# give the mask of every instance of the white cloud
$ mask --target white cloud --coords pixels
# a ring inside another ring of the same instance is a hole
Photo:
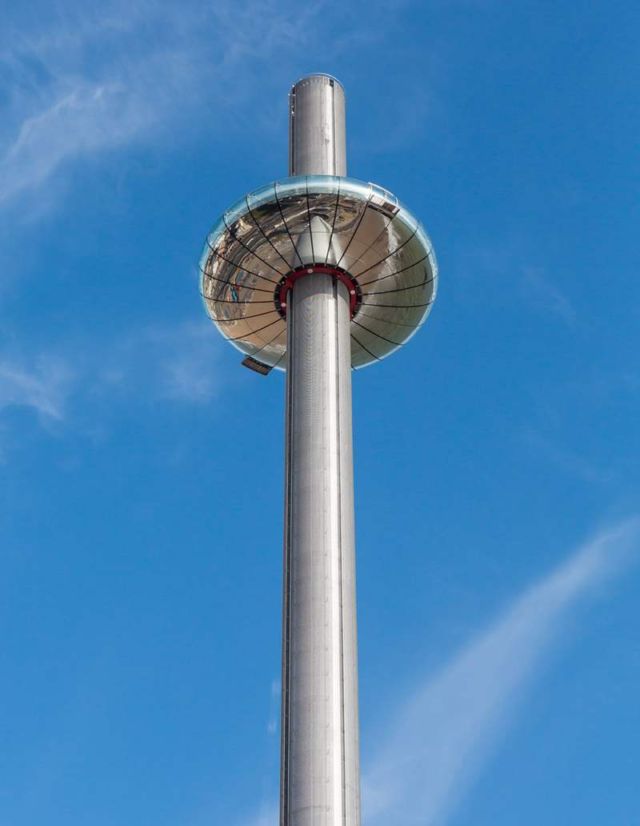
[[[52,421],[59,421],[64,418],[66,405],[73,381],[73,372],[65,361],[58,358],[42,357],[37,359],[34,364],[28,365],[16,358],[0,358],[0,410],[13,407],[20,407],[34,410],[43,422]]]
[[[277,734],[281,695],[281,683],[280,679],[274,679],[271,685],[270,702],[269,717],[267,727],[267,731],[269,735],[274,736]]]
[[[498,620],[474,639],[439,673],[426,679],[423,684],[398,712],[390,728],[391,733],[374,754],[364,778],[365,825],[370,826],[387,825],[394,812],[403,811],[402,823],[407,825],[440,826],[446,823],[484,766],[551,648],[564,633],[569,614],[608,579],[623,570],[640,540],[640,521],[632,520],[600,534],[577,551],[547,577],[520,596]]]
[[[337,4],[319,0],[297,7],[268,0],[218,0],[213,4],[192,0],[179,4],[122,3],[118,0],[109,0],[98,7],[69,3],[64,14],[52,11],[0,36],[0,69],[7,77],[11,91],[0,124],[0,204],[8,204],[19,195],[40,190],[69,161],[170,134],[173,141],[186,123],[190,132],[234,128],[229,115],[235,108],[251,115],[253,125],[263,117],[273,77],[287,71],[287,66],[307,44],[323,41],[326,61],[332,40],[322,35],[340,17],[349,14]],[[330,20],[321,12],[332,6]],[[261,76],[259,96],[254,79]]]
[[[273,806],[262,810],[257,814],[242,823],[242,826],[277,826],[279,822],[279,811],[278,807]]]
[[[196,49],[189,51],[186,34],[167,12],[151,12],[145,19],[136,3],[126,8],[111,2],[103,6],[100,14],[90,7],[74,15],[34,21],[31,30],[21,32],[6,45],[0,57],[0,67],[10,80],[11,96],[6,102],[0,129],[0,205],[6,206],[18,196],[30,193],[49,194],[47,186],[54,175],[69,162],[119,148],[148,137],[177,107],[194,98],[193,82],[197,63]]]
[[[135,410],[135,404],[174,403],[192,405],[207,405],[215,398],[220,371],[217,356],[219,349],[218,342],[209,322],[204,321],[199,323],[185,322],[170,326],[155,326],[143,328],[114,341],[98,343],[93,342],[89,348],[69,345],[56,349],[51,345],[46,354],[0,355],[0,425],[5,445],[9,440],[15,424],[2,421],[2,414],[20,408],[36,412],[40,425],[48,429],[57,424],[56,433],[62,433],[61,427],[71,421],[82,431],[82,422],[89,418],[93,426],[122,410],[118,402],[124,403],[129,411]],[[103,404],[106,396],[110,404]]]
[[[568,296],[564,294],[558,285],[558,278],[551,279],[541,268],[525,267],[523,271],[524,287],[529,300],[546,312],[557,317],[570,327],[574,328],[578,319],[578,314],[574,305]]]
[[[117,382],[129,396],[146,388],[154,398],[196,404],[208,403],[214,397],[217,387],[217,366],[218,341],[209,321],[188,322],[171,326],[154,326],[141,329],[123,340],[104,361],[108,366],[104,377],[117,376]]]
[[[54,93],[51,99],[46,101],[44,108],[26,118],[22,123],[14,140],[6,150],[0,164],[0,205],[26,190],[41,185],[67,160],[81,155],[116,146],[126,142],[143,130],[150,120],[150,113],[128,96],[125,87],[120,83],[92,84],[77,82]]]
[[[535,454],[537,458],[549,461],[565,472],[586,482],[604,484],[610,482],[613,477],[612,469],[599,465],[590,459],[588,452],[584,448],[580,451],[573,450],[562,440],[549,438],[533,428],[528,428],[523,431],[523,439],[525,443]]]
[[[580,604],[634,561],[640,540],[640,519],[635,518],[604,531],[578,549],[544,579],[527,589],[490,625],[475,636],[441,671],[424,679],[412,696],[399,706],[388,725],[388,734],[365,763],[363,779],[363,826],[384,826],[401,821],[402,826],[445,826],[490,759],[500,741],[505,736],[516,711],[554,646],[565,636],[569,619]],[[242,826],[278,826],[278,812],[275,806],[244,822]]]

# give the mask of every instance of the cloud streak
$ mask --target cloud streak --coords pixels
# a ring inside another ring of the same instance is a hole
[[[523,284],[528,298],[544,311],[556,316],[571,328],[575,328],[578,318],[578,313],[570,298],[562,292],[557,283],[557,279],[553,280],[546,275],[542,269],[528,266],[523,268]]]
[[[216,394],[219,369],[217,364],[218,342],[212,335],[211,324],[207,319],[199,322],[189,322],[173,325],[158,325],[142,328],[114,343],[108,349],[108,353],[102,352],[93,358],[90,372],[94,375],[94,388],[96,392],[121,393],[129,399],[134,395],[147,394],[157,400],[167,400],[192,404],[205,404],[211,401]]]
[[[279,819],[279,809],[274,806],[262,810],[258,814],[243,822],[242,826],[277,826]]]
[[[256,120],[271,123],[270,90],[280,86],[280,78],[306,45],[324,42],[324,59],[345,46],[332,45],[336,18],[347,20],[353,15],[334,2],[315,0],[300,8],[269,0],[218,0],[213,4],[192,0],[174,6],[109,0],[98,8],[72,4],[63,15],[50,11],[46,19],[37,18],[14,31],[8,25],[4,37],[0,32],[0,77],[5,76],[11,95],[5,102],[0,127],[0,206],[6,206],[21,195],[43,191],[45,184],[71,160],[93,156],[137,142],[150,142],[167,135],[173,143],[185,123],[191,135],[200,130],[233,129],[234,115],[250,111],[253,128]],[[260,98],[254,79],[260,76]],[[331,20],[322,12],[331,7]]]
[[[528,588],[492,623],[468,643],[438,672],[425,678],[413,694],[397,710],[387,725],[387,734],[365,766],[363,777],[363,826],[387,826],[398,821],[400,811],[402,826],[446,826],[499,745],[530,687],[555,646],[565,635],[568,622],[580,606],[634,562],[640,541],[640,518],[633,518],[600,533],[580,547],[545,578]],[[242,826],[278,826],[278,809],[262,810]]]
[[[394,812],[403,811],[402,823],[408,826],[442,826],[446,824],[493,752],[545,658],[566,629],[566,621],[580,604],[607,581],[626,568],[640,539],[640,520],[634,519],[603,532],[583,546],[548,576],[521,595],[496,622],[470,642],[443,670],[427,679],[399,711],[390,727],[390,733],[374,756],[364,777],[365,826],[386,826]]]
[[[121,83],[93,84],[76,82],[66,84],[59,90],[53,91],[42,108],[23,121],[14,140],[8,147],[0,164],[0,205],[11,200],[22,192],[42,185],[68,159],[125,144],[150,123],[150,113],[127,95],[125,87]]]
[[[60,359],[38,358],[32,366],[13,358],[0,358],[0,410],[16,407],[29,409],[36,412],[43,422],[59,421],[64,418],[65,407],[69,391],[73,381],[73,373],[67,364]]]
[[[75,432],[82,431],[82,422],[89,418],[92,423],[106,419],[116,410],[122,410],[122,401],[129,410],[135,402],[143,405],[164,403],[203,407],[216,397],[220,375],[217,342],[212,338],[210,322],[202,321],[143,327],[139,330],[106,343],[93,344],[92,348],[66,346],[54,351],[50,345],[46,354],[0,353],[0,426],[3,432],[3,443],[8,442],[17,425],[16,416],[8,427],[5,415],[11,410],[35,412],[39,425],[60,435],[69,420],[74,422]],[[4,450],[0,458],[5,459]]]

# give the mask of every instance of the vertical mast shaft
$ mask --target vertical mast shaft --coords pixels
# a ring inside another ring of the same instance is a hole
[[[347,169],[346,155],[345,100],[343,87],[338,81],[325,75],[314,75],[304,78],[294,85],[290,93],[289,146],[289,175],[331,175],[346,176]]]
[[[287,299],[287,350],[285,507],[281,796],[281,826],[360,826],[359,757],[351,389],[350,311],[348,290],[343,283],[324,274],[309,274],[297,280]],[[290,174],[346,174],[344,94],[341,84],[325,75],[306,77],[292,88],[290,100]]]

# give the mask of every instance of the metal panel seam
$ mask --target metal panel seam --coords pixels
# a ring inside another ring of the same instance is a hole
[[[285,429],[286,436],[285,445],[286,454],[285,459],[285,531],[283,575],[283,629],[281,719],[281,826],[288,826],[289,814],[289,757],[290,671],[291,619],[290,615],[291,587],[291,524],[292,466],[291,462],[294,433],[292,425],[293,417],[293,394],[291,384],[291,359],[292,349],[288,347],[288,366],[286,386]],[[293,313],[287,323],[287,336],[292,333]]]
[[[336,390],[337,402],[336,433],[338,478],[337,482],[338,492],[338,527],[339,591],[340,690],[341,740],[342,804],[342,823],[346,826],[347,809],[346,790],[346,753],[345,728],[344,662],[344,583],[343,560],[343,542],[342,483],[342,457],[341,453],[342,411],[340,390],[341,372],[340,322],[339,291],[339,282],[333,281],[335,338],[336,346],[335,352],[336,366]]]

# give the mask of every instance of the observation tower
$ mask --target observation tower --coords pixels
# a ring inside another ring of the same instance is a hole
[[[342,85],[332,76],[314,73],[294,84],[289,95],[289,176],[246,195],[225,212],[208,237],[201,261],[201,289],[207,312],[222,334],[244,354],[243,364],[264,375],[274,368],[286,371],[282,716],[280,826],[360,826],[359,749],[351,382],[352,370],[377,362],[404,344],[425,321],[436,296],[437,266],[430,240],[414,216],[387,189],[346,177],[345,97]]]

